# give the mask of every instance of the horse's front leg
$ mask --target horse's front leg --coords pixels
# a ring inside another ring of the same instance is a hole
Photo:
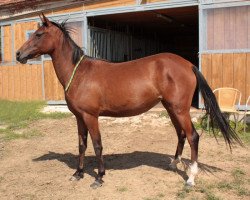
[[[102,152],[103,148],[102,146],[100,130],[99,131],[98,117],[96,117],[86,113],[84,113],[83,117],[90,134],[95,152],[98,163],[98,174],[94,183],[92,184],[91,185],[92,188],[96,188],[102,186],[103,181],[102,179],[105,174],[105,171],[103,157]]]
[[[87,139],[88,131],[87,127],[84,122],[82,118],[80,117],[76,117],[77,121],[78,132],[79,146],[79,151],[78,166],[76,172],[75,172],[70,180],[80,180],[84,175],[84,161],[85,153],[87,146]]]

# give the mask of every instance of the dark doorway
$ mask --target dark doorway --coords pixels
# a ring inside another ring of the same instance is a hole
[[[89,17],[88,20],[89,30],[88,45],[89,55],[95,57],[105,59],[114,62],[121,62],[135,59],[163,52],[168,52],[175,53],[185,58],[190,61],[197,67],[199,62],[198,53],[199,49],[198,20],[198,6],[191,6],[187,7],[176,8],[157,10],[136,12]],[[198,107],[198,93],[196,93],[193,100],[193,105]]]

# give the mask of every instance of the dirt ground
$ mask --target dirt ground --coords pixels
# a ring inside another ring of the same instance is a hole
[[[193,199],[249,199],[250,184],[250,164],[249,147],[234,147],[232,155],[223,140],[219,139],[219,145],[215,139],[203,133],[200,139],[199,160],[200,171],[194,188],[188,188],[184,186],[187,175],[182,165],[178,165],[178,171],[171,171],[168,166],[175,152],[177,141],[176,133],[169,120],[154,113],[147,113],[136,117],[128,118],[100,118],[100,124],[104,149],[104,157],[106,169],[103,186],[95,190],[89,187],[94,180],[97,171],[93,148],[89,137],[88,148],[86,152],[86,172],[83,180],[77,181],[68,181],[74,172],[77,163],[78,143],[75,118],[71,117],[59,120],[40,120],[29,126],[41,132],[42,136],[25,139],[21,139],[8,142],[0,141],[0,200],[23,199],[52,199],[117,200],[121,199],[130,200]],[[184,161],[188,164],[190,160],[190,148],[186,142],[183,155]],[[237,177],[241,179],[236,181]]]

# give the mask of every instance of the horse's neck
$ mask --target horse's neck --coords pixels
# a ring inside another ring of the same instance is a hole
[[[54,50],[52,54],[51,53],[52,60],[56,74],[60,82],[64,88],[65,88],[68,82],[73,71],[74,66],[72,62],[72,56],[73,50],[71,46],[69,44],[65,43],[63,46],[58,48]]]

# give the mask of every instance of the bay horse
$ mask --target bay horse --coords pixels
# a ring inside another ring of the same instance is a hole
[[[198,85],[203,98],[206,112],[210,117],[212,124],[212,129],[217,124],[226,142],[230,148],[235,141],[242,144],[239,138],[235,132],[230,126],[220,110],[213,93],[202,74],[192,63],[177,55],[170,53],[162,53],[131,61],[119,63],[113,63],[102,60],[94,59],[85,55],[72,39],[69,30],[66,25],[66,22],[58,23],[51,21],[42,13],[41,18],[42,24],[23,45],[16,53],[16,60],[24,64],[30,59],[45,54],[50,54],[56,74],[65,91],[65,100],[70,111],[75,115],[78,127],[79,147],[79,159],[77,169],[71,178],[78,180],[83,178],[84,170],[84,160],[88,133],[90,134],[98,163],[98,174],[95,181],[91,186],[95,188],[102,185],[105,172],[104,162],[102,153],[103,149],[98,122],[98,116],[124,117],[137,115],[147,111],[158,103],[161,102],[166,109],[176,130],[178,141],[177,147],[174,159],[169,166],[176,169],[176,164],[181,161],[181,157],[186,137],[190,145],[191,151],[191,163],[190,168],[191,173],[186,183],[191,186],[195,185],[194,179],[198,171],[198,166],[197,162],[199,137],[191,120],[190,113],[189,113],[193,96],[197,85]]]

